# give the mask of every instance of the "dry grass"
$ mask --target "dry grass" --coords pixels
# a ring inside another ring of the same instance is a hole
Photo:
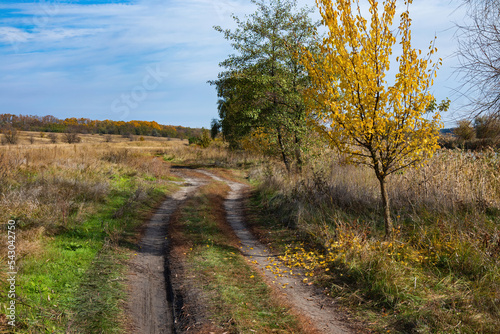
[[[142,136],[135,135],[128,137],[120,135],[116,135],[112,134],[108,135],[94,134],[77,134],[81,141],[80,143],[88,144],[109,143],[118,144],[119,146],[130,147],[150,146],[151,147],[160,147],[164,144],[170,145],[173,143],[175,145],[180,143],[185,144],[189,141],[176,138],[172,138],[148,136]],[[14,146],[24,146],[53,145],[49,136],[52,133],[46,132],[22,131],[18,131],[18,140],[17,145],[11,145]],[[57,143],[65,143],[65,134],[61,133],[54,133],[57,138]],[[139,140],[141,137],[145,140]]]
[[[252,178],[259,180],[257,195],[260,205],[277,218],[283,226],[292,227],[306,242],[288,249],[287,262],[304,267],[317,282],[329,288],[333,294],[351,305],[362,305],[361,310],[373,318],[373,327],[382,331],[389,329],[401,332],[472,332],[495,333],[500,323],[500,203],[500,157],[494,152],[472,153],[442,150],[421,169],[409,169],[390,178],[390,192],[396,229],[393,241],[381,242],[383,222],[378,184],[371,170],[343,164],[342,158],[334,154],[327,154],[311,163],[310,168],[301,176],[289,176],[276,166],[258,169],[251,173]]]
[[[184,141],[168,141],[118,142],[118,137],[116,142],[84,142],[77,144],[25,144],[0,146],[0,220],[3,226],[11,219],[16,221],[16,241],[17,265],[20,281],[31,275],[38,277],[48,277],[47,281],[58,275],[39,265],[40,273],[25,272],[25,267],[37,262],[39,258],[45,260],[53,257],[54,247],[73,249],[82,249],[83,245],[90,245],[85,250],[89,256],[99,247],[97,240],[78,241],[79,234],[91,237],[93,232],[87,234],[90,224],[102,226],[102,230],[95,233],[103,232],[111,245],[115,245],[129,234],[131,227],[126,231],[125,225],[97,221],[95,217],[110,217],[110,221],[118,220],[123,224],[131,217],[130,208],[137,212],[140,203],[161,199],[159,188],[166,189],[174,177],[170,172],[170,164],[155,155],[158,149],[167,150],[176,146],[188,146]],[[35,321],[37,314],[33,312],[41,301],[29,300],[30,308],[19,310],[20,321],[26,326],[26,321]],[[7,233],[2,233],[4,242],[0,243],[0,264],[5,267],[8,252],[6,238]],[[58,291],[59,298],[69,298],[62,292],[65,288],[62,282],[62,287],[51,288]],[[26,302],[25,292],[29,290],[31,286],[21,286],[21,298]],[[61,315],[59,320],[54,320],[56,325],[60,325],[65,317]],[[74,233],[76,241],[68,241]],[[1,287],[5,288],[6,281],[2,279]],[[6,301],[5,296],[0,301],[4,306]],[[74,279],[69,274],[63,279]],[[68,314],[69,310],[65,309],[62,314]],[[82,259],[82,269],[86,260]],[[38,328],[47,324],[37,324]]]

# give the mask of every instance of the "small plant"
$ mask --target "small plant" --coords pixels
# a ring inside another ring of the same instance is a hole
[[[35,140],[34,136],[32,133],[29,137],[29,140],[30,144],[34,144]]]
[[[77,135],[79,134],[75,132],[69,132],[63,134],[64,141],[68,143],[69,144],[80,143],[81,141],[81,137]]]
[[[53,144],[57,143],[58,139],[58,136],[54,133],[50,133],[48,136],[49,139],[52,144]]]
[[[17,129],[11,126],[7,126],[2,132],[3,132],[4,137],[2,141],[2,144],[10,144],[14,145],[17,144],[19,137]]]
[[[40,132],[40,138],[44,139],[43,138],[45,137],[45,133],[44,132]]]
[[[112,137],[111,135],[107,135],[104,137],[104,141],[110,143],[108,142],[112,142]]]
[[[144,140],[145,142],[145,139],[142,135],[139,139],[139,141],[143,142]]]

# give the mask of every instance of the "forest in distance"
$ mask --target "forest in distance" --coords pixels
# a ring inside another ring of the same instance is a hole
[[[0,128],[3,134],[12,129],[25,131],[63,133],[100,134],[110,134],[146,136],[167,137],[185,139],[192,137],[200,136],[201,129],[180,126],[162,125],[154,121],[118,121],[106,120],[102,121],[85,118],[74,118],[59,119],[50,115],[45,116],[29,115],[0,114]]]

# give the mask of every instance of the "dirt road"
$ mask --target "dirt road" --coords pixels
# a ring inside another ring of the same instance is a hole
[[[202,178],[196,178],[191,172],[188,177],[184,176],[186,182],[181,189],[170,198],[166,200],[149,223],[145,234],[140,244],[140,250],[131,263],[130,267],[129,282],[130,296],[128,306],[132,326],[131,333],[174,333],[174,318],[172,308],[172,297],[168,266],[168,257],[166,253],[168,242],[166,232],[169,219],[181,202],[194,193],[199,186],[207,182]],[[225,180],[207,171],[201,170],[195,170],[217,181],[227,183],[231,190],[225,201],[225,206],[228,222],[234,230],[241,242],[243,255],[261,271],[267,278],[268,283],[283,287],[282,292],[283,296],[294,309],[308,319],[312,327],[316,328],[320,333],[353,333],[341,320],[333,301],[313,287],[305,284],[298,277],[285,275],[278,277],[268,269],[275,260],[268,249],[257,240],[244,225],[243,212],[243,192],[246,186],[240,183]]]
[[[169,220],[181,202],[188,198],[202,184],[201,180],[186,177],[181,189],[165,200],[149,222],[144,235],[139,245],[139,250],[130,263],[130,270],[127,278],[129,290],[127,309],[129,313],[130,333],[145,334],[167,334],[174,333],[174,322],[172,308],[172,298],[171,294],[166,253],[168,245],[168,239],[166,233]]]
[[[276,261],[276,257],[272,255],[269,249],[257,240],[245,226],[243,215],[243,192],[246,186],[240,183],[227,181],[205,171],[200,171],[216,180],[227,183],[230,186],[231,190],[226,200],[225,205],[228,221],[231,226],[240,240],[242,247],[242,253],[249,261],[257,266],[261,272],[265,273],[269,283],[282,287],[284,296],[293,307],[310,321],[311,325],[321,332],[331,334],[352,333],[341,321],[335,306],[332,300],[313,287],[304,284],[299,277],[287,275],[277,276],[268,268],[278,269],[272,263]],[[278,267],[281,271],[288,271],[289,269],[282,266]]]

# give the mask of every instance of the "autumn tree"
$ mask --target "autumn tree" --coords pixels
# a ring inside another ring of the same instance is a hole
[[[256,137],[265,139],[269,153],[281,157],[289,172],[293,164],[301,165],[307,130],[305,118],[306,110],[304,99],[301,93],[301,89],[308,86],[310,81],[296,54],[302,47],[309,49],[312,45],[316,26],[309,17],[310,9],[297,9],[296,0],[251,0],[257,7],[257,11],[245,20],[233,17],[237,25],[235,30],[225,30],[219,27],[214,28],[224,34],[225,38],[231,42],[236,54],[232,55],[220,64],[225,70],[219,74],[218,79],[209,83],[216,85],[219,98],[219,113],[223,136],[233,148],[240,146],[242,139]]]
[[[462,142],[466,142],[465,141],[474,139],[476,137],[476,133],[471,121],[467,119],[462,119],[464,120],[459,120],[457,123],[458,126],[453,130],[454,135]]]
[[[429,59],[436,50],[432,42],[426,57],[421,58],[421,51],[411,47],[411,22],[408,10],[412,0],[405,0],[405,9],[400,16],[399,26],[393,27],[396,10],[396,0],[385,0],[381,6],[374,0],[369,0],[369,21],[363,17],[358,0],[316,0],[329,34],[322,40],[320,57],[305,50],[304,62],[314,85],[305,92],[311,107],[310,114],[313,125],[335,147],[348,156],[350,162],[369,166],[373,169],[379,182],[384,212],[386,238],[391,236],[393,225],[390,212],[390,201],[387,190],[387,176],[409,166],[416,165],[432,155],[438,147],[438,131],[441,126],[439,111],[429,115],[427,108],[434,99],[429,92],[437,66]],[[399,66],[394,78],[389,80],[386,76],[393,63]],[[398,38],[401,48],[395,61],[390,61]]]

